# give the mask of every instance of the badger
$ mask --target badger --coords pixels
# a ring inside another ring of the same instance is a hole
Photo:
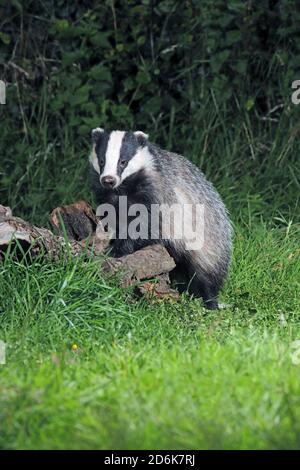
[[[174,259],[176,267],[170,278],[177,282],[182,291],[186,290],[194,297],[202,298],[206,309],[219,309],[218,296],[228,272],[230,262],[232,245],[232,228],[228,213],[218,193],[199,168],[181,155],[164,150],[149,141],[148,135],[141,131],[112,131],[96,127],[92,132],[92,149],[90,158],[92,189],[98,204],[109,204],[116,210],[118,222],[114,229],[115,235],[111,245],[111,255],[117,257],[132,253],[137,250],[155,243],[162,243]],[[120,236],[120,232],[133,218],[123,217],[136,205],[145,208],[147,217],[139,219],[139,228],[147,224],[146,230],[140,230],[141,236]],[[159,222],[154,225],[158,236],[152,236],[152,213],[156,207],[175,207],[171,221],[164,222],[163,211],[159,211]],[[196,228],[196,235],[200,233],[201,243],[196,246],[190,243],[189,234],[194,232],[196,218],[194,208],[202,208],[200,222]],[[177,227],[183,224],[186,229],[182,236],[174,236]],[[125,209],[120,209],[120,199],[126,199]],[[167,224],[171,225],[167,236],[165,236]],[[188,208],[183,218],[181,208]]]

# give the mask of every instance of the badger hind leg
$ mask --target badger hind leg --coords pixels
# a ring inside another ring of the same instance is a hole
[[[180,292],[186,291],[191,295],[197,298],[202,298],[206,309],[212,310],[219,309],[218,298],[219,291],[222,288],[224,275],[223,277],[221,270],[218,275],[212,274],[199,265],[194,263],[193,260],[184,258],[177,261],[176,268],[170,273],[172,282],[175,282],[176,286]]]
[[[212,282],[207,279],[199,279],[197,275],[193,275],[195,276],[191,279],[188,288],[188,292],[192,295],[198,298],[201,297],[203,300],[205,309],[214,310],[219,309],[218,296],[219,291],[221,287],[217,284],[210,283]]]
[[[188,289],[189,280],[188,278],[187,271],[184,265],[179,264],[181,263],[176,263],[176,267],[169,273],[170,280],[172,284],[179,292],[181,294],[187,291]]]

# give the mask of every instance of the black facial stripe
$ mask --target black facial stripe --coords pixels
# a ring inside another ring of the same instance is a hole
[[[140,145],[139,144],[133,132],[126,132],[124,135],[121,146],[119,160],[118,159],[117,173],[120,177],[122,173],[128,164],[131,159],[133,158],[137,151]]]
[[[103,170],[105,165],[106,153],[109,139],[110,135],[110,132],[104,131],[99,137],[95,145],[95,151],[97,156],[100,169],[100,174],[101,174]]]

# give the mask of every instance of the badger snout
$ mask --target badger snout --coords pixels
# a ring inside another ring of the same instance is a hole
[[[100,178],[100,182],[102,185],[103,186],[107,188],[113,188],[115,187],[117,183],[117,179],[113,176],[107,175],[109,176],[104,176]]]

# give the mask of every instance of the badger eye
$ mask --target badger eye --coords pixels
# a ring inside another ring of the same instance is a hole
[[[126,160],[121,160],[120,162],[121,166],[124,166],[126,164]]]

